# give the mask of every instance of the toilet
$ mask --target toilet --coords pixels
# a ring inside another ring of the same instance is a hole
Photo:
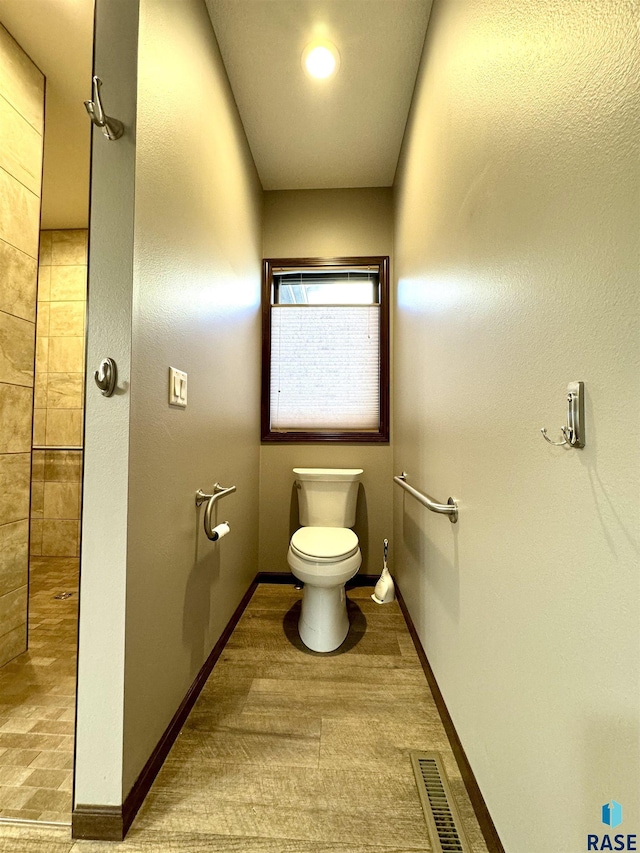
[[[357,535],[350,529],[355,523],[358,488],[362,469],[293,468],[298,494],[300,528],[292,535],[287,558],[288,564],[294,576],[305,584],[298,627],[301,640],[310,649],[317,652],[335,651],[344,641],[350,629],[346,606],[345,584],[356,574],[363,561]]]

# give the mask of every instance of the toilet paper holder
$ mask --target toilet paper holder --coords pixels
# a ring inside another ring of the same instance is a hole
[[[218,482],[213,485],[213,494],[205,494],[202,490],[198,489],[195,494],[195,498],[196,508],[207,502],[207,504],[204,515],[204,529],[207,536],[211,541],[217,541],[220,537],[212,525],[213,510],[215,506],[216,501],[229,494],[236,491],[236,486],[226,487],[221,486]]]

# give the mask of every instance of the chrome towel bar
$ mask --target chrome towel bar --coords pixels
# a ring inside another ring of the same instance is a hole
[[[458,508],[457,503],[453,497],[448,498],[447,504],[440,504],[433,501],[427,496],[409,485],[406,481],[407,473],[403,472],[398,476],[394,476],[393,480],[423,505],[434,512],[448,515],[451,523],[456,523],[458,519]]]
[[[197,507],[201,506],[206,500],[207,504],[204,517],[204,529],[207,536],[210,540],[215,541],[220,537],[214,532],[212,524],[212,517],[213,511],[216,501],[223,497],[236,491],[236,486],[226,487],[221,486],[218,482],[213,485],[213,495],[206,494],[199,489],[196,491],[195,502]]]

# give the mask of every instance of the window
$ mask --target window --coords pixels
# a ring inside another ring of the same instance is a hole
[[[383,257],[329,259],[266,259],[263,264],[262,441],[289,442],[340,441],[347,442],[385,442],[389,440],[389,358],[388,257]]]

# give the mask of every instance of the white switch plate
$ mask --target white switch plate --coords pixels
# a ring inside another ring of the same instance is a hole
[[[169,366],[169,405],[183,408],[187,406],[187,373]]]

